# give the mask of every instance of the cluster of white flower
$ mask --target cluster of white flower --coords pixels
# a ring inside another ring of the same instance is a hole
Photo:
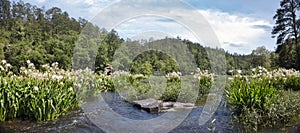
[[[42,65],[41,67],[44,68],[45,71],[40,71],[36,69],[34,64],[29,60],[26,61],[27,65],[27,68],[23,67],[20,68],[20,74],[19,78],[26,77],[33,78],[37,78],[43,80],[47,80],[51,79],[54,80],[59,81],[65,78],[69,79],[67,80],[72,80],[72,76],[73,76],[72,72],[63,70],[58,68],[58,63],[56,62],[49,66],[49,64]]]
[[[197,78],[199,80],[203,77],[207,77],[213,79],[214,78],[214,74],[209,72],[208,70],[202,70],[199,68],[197,68],[195,75],[194,73],[194,78]]]
[[[238,69],[236,70],[228,70],[228,74],[231,75],[240,76],[242,74],[242,70]]]
[[[296,77],[300,77],[300,72],[294,69],[290,69],[280,68],[269,71],[265,68],[261,66],[257,66],[259,67],[253,68],[251,70],[252,74],[250,75],[245,75],[241,76],[240,74],[233,75],[233,77],[238,77],[255,78],[260,78],[277,79],[281,78],[286,79],[284,78],[289,77],[293,76]],[[229,77],[229,79],[232,79],[232,77]]]
[[[251,77],[255,78],[258,77],[271,78],[269,79],[273,78],[277,79],[275,78],[292,77],[290,76],[300,77],[300,72],[295,70],[296,69],[289,69],[281,68],[275,69],[271,71],[268,71],[266,68],[262,67],[258,66],[260,67],[254,68],[252,70],[253,73],[252,73]]]
[[[181,78],[179,77],[182,76],[182,73],[180,72],[170,72],[172,73],[168,73],[164,76],[168,79],[177,78]]]
[[[294,69],[290,69],[278,68],[280,69],[276,69],[272,71],[271,70],[272,76],[277,77],[279,76],[284,77],[290,77],[291,76],[300,77],[300,71],[298,71]]]
[[[7,63],[7,61],[6,60],[2,60],[0,66],[0,71],[1,73],[5,73],[8,74],[9,73],[12,66],[11,64]]]

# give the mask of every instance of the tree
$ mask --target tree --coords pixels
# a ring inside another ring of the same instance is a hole
[[[296,64],[297,62],[297,57],[296,48],[295,44],[290,41],[288,41],[284,44],[280,45],[279,44],[275,52],[277,55],[278,53],[278,60],[277,65],[281,67],[287,68],[288,69],[293,68],[297,68]]]
[[[277,37],[277,44],[282,45],[280,48],[279,45],[276,51],[281,54],[280,58],[282,58],[281,56],[285,56],[287,55],[282,55],[284,53],[288,53],[286,51],[279,51],[282,50],[286,50],[295,51],[294,53],[288,52],[290,54],[294,55],[296,56],[291,56],[288,58],[296,58],[292,60],[296,61],[295,62],[295,64],[293,64],[294,62],[288,62],[289,65],[288,66],[293,68],[300,69],[300,46],[299,39],[300,25],[300,21],[298,17],[297,16],[297,12],[300,8],[300,0],[282,0],[280,3],[280,7],[276,12],[275,16],[273,17],[276,21],[276,25],[274,27],[272,32],[273,36],[271,37]],[[281,59],[279,59],[279,65],[283,62],[280,62]],[[289,45],[291,46],[286,46],[282,47],[284,45]]]
[[[10,1],[6,0],[0,0],[0,29],[1,27],[6,29],[7,30],[8,30],[9,22],[10,16],[11,18],[10,12],[11,4],[10,6]]]
[[[266,68],[270,68],[271,66],[271,60],[270,53],[263,45],[262,47],[258,47],[254,50],[252,51],[251,55],[252,59],[251,64],[255,67],[260,66],[264,66]]]
[[[290,39],[294,39],[295,44],[299,43],[298,42],[299,32],[298,19],[296,15],[296,12],[299,8],[300,4],[299,0],[282,0],[280,3],[280,7],[281,8],[277,9],[275,16],[272,18],[276,20],[276,24],[273,28],[272,32],[273,36],[271,37],[277,37],[277,44],[283,44],[286,40]]]

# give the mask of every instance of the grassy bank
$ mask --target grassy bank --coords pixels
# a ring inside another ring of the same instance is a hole
[[[110,90],[107,88],[112,88],[110,80],[107,76],[99,74],[93,74],[91,71],[87,70],[72,72],[59,69],[57,63],[43,65],[41,70],[36,70],[34,64],[27,60],[27,67],[21,67],[18,75],[14,74],[10,69],[11,65],[2,60],[0,67],[1,71],[0,75],[0,121],[3,121],[16,118],[26,119],[41,122],[55,119],[73,109],[79,107],[80,103],[84,102],[85,98],[89,97],[103,90]]]
[[[239,75],[232,76],[228,82],[226,89],[226,99],[231,108],[234,113],[233,115],[236,120],[244,126],[246,130],[253,131],[258,131],[265,127],[275,127],[279,125],[286,125],[290,124],[299,113],[300,109],[300,81],[300,73],[294,70],[278,69],[272,71],[268,71],[265,69],[260,67],[253,70],[252,75],[243,76]]]

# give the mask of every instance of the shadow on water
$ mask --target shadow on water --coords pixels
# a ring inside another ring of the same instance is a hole
[[[0,132],[9,133],[29,132],[40,133],[46,132],[55,133],[67,132],[78,133],[102,133],[103,131],[92,123],[80,108],[70,112],[66,115],[61,117],[56,120],[40,124],[34,122],[18,120],[13,120],[0,123]],[[210,121],[203,125],[198,125],[200,115],[204,106],[199,106],[193,109],[186,119],[176,128],[171,131],[171,133],[201,132],[202,133],[220,132],[225,133],[230,132],[244,132],[237,124],[232,122],[231,115],[230,111],[226,107],[226,103],[222,102],[213,116]],[[117,113],[123,116],[131,119],[140,120],[145,120],[154,118],[158,117],[164,113],[154,114],[150,114],[143,110],[136,108],[132,105],[122,100],[118,94],[112,93],[107,93],[105,94],[101,94],[107,104]],[[293,128],[288,132],[299,132],[300,125],[298,125]],[[215,118],[215,122],[210,122]],[[272,130],[273,133],[277,131]]]

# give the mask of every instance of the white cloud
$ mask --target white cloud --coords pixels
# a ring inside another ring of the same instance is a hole
[[[224,12],[209,10],[199,10],[203,16],[207,19],[211,26],[214,30],[223,46],[224,49],[231,52],[246,53],[250,53],[252,49],[265,44],[267,48],[272,49],[274,45],[274,39],[272,39],[270,33],[272,28],[272,24],[268,21],[249,17],[245,15],[239,15],[231,14]]]
[[[131,38],[137,36],[135,35],[142,36],[142,34],[148,34],[144,36],[148,38],[142,38],[144,39],[148,39],[150,38],[148,37],[153,37],[157,39],[161,39],[167,37],[165,36],[171,37],[175,37],[179,36],[183,38],[187,38],[193,40],[191,41],[196,41],[195,37],[182,25],[181,25],[170,19],[158,17],[150,16],[141,16],[143,17],[136,18],[120,24],[120,25],[116,27],[116,29],[119,33],[121,37],[127,38]],[[156,35],[165,35],[160,37]],[[150,35],[149,33],[153,34],[153,36]],[[165,33],[163,34],[160,33]]]
[[[46,1],[47,0],[35,0],[39,3],[42,3]]]
[[[239,15],[231,14],[224,12],[217,11],[211,10],[198,10],[206,19],[210,23],[211,27],[217,35],[223,49],[232,53],[236,52],[242,54],[249,54],[255,48],[263,45],[268,49],[272,50],[275,45],[275,41],[271,37],[270,33],[272,28],[272,24],[265,20],[248,17],[245,15]],[[184,39],[188,39],[194,42],[198,41],[197,40],[190,31],[183,26],[179,24],[174,21],[171,21],[165,18],[153,17],[142,17],[140,18],[136,18],[121,24],[121,25],[116,28],[120,35],[120,36],[125,38],[134,36],[134,35],[149,31],[156,31],[163,32],[173,37],[179,36]],[[206,46],[208,45],[202,44]]]

